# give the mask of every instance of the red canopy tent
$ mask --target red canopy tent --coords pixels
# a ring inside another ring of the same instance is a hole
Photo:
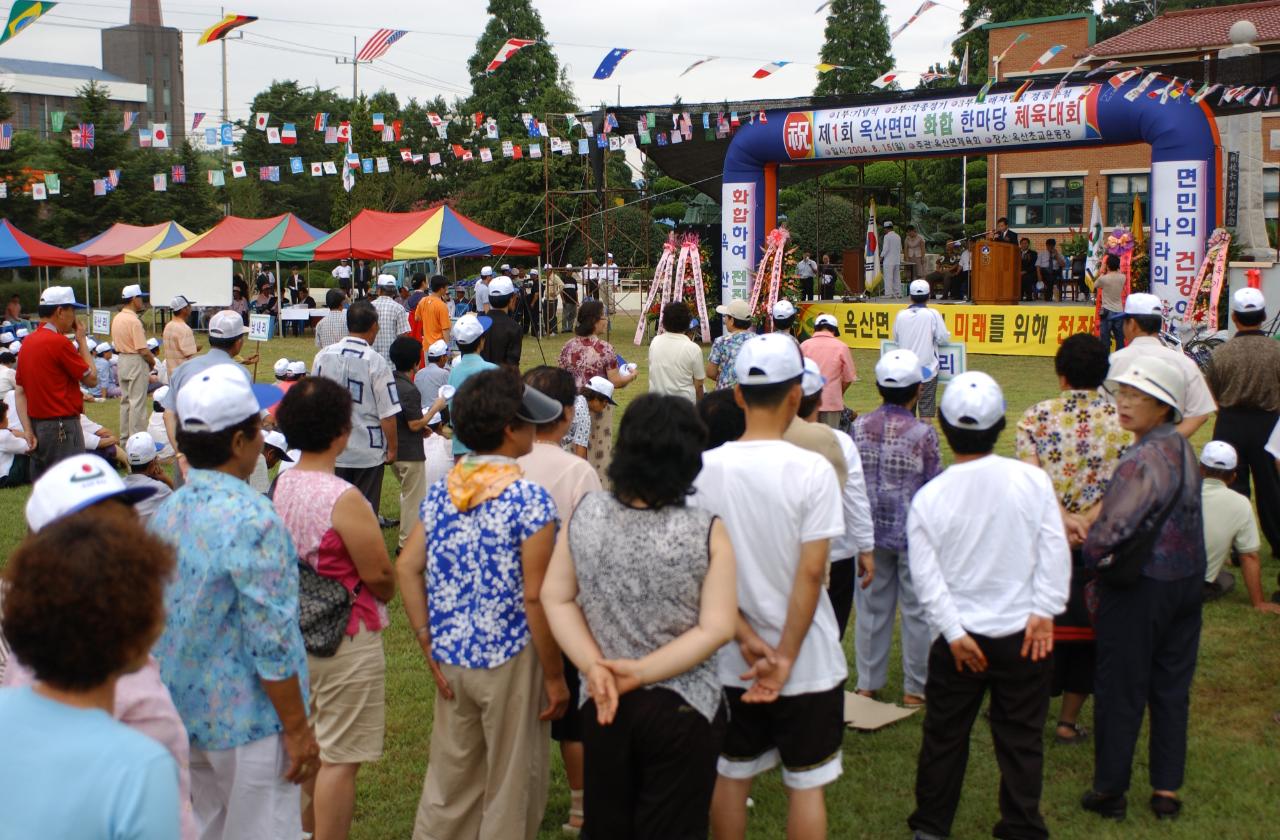
[[[280,259],[278,251],[291,246],[302,246],[325,236],[324,232],[310,225],[290,212],[270,218],[254,219],[232,216],[225,217],[212,228],[193,239],[156,252],[154,259],[228,257],[235,260],[254,260],[267,261]]]
[[[6,219],[0,219],[0,268],[33,267],[81,267],[87,265],[86,257],[75,252],[50,245],[27,234],[13,225]]]
[[[295,248],[283,248],[278,258],[283,261],[325,261],[342,259],[390,260],[500,255],[511,256],[536,256],[541,252],[538,244],[489,229],[465,217],[446,205],[441,205],[422,211],[397,214],[364,209],[347,225],[322,240]]]

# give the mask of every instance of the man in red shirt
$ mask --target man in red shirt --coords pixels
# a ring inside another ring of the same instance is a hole
[[[18,415],[31,450],[32,480],[58,461],[86,451],[80,418],[83,407],[81,384],[91,388],[97,385],[97,377],[87,344],[84,325],[76,316],[77,310],[86,306],[76,303],[72,288],[50,286],[41,294],[37,311],[42,324],[24,341],[17,367],[15,396]],[[68,342],[66,335],[74,331],[75,343]]]

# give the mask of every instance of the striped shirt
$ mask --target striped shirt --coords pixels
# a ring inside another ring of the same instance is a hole
[[[352,398],[352,426],[347,446],[337,460],[337,467],[361,469],[378,466],[384,462],[388,442],[383,432],[381,421],[399,413],[401,408],[391,369],[385,359],[376,353],[365,340],[348,335],[340,341],[323,349],[314,358],[312,374],[333,380],[348,390]]]

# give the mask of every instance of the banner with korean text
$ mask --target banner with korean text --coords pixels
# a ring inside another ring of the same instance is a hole
[[[753,274],[753,267],[756,257],[755,184],[751,182],[730,183],[726,181],[722,187],[722,205],[729,223],[723,226],[721,248],[721,286],[724,300],[747,298]]]
[[[1039,356],[1053,357],[1063,340],[1075,333],[1092,333],[1096,325],[1096,316],[1093,307],[1068,305],[1046,306],[1024,305],[989,306],[969,305],[940,305],[933,307],[942,314],[953,343],[964,345],[968,354]],[[812,332],[814,318],[823,313],[833,314],[841,324],[841,340],[851,348],[880,350],[883,342],[893,340],[893,322],[897,312],[905,308],[905,304],[850,304],[826,302],[802,305],[801,319],[806,333]]]

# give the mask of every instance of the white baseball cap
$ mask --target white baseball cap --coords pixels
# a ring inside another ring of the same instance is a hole
[[[743,298],[738,298],[716,307],[717,314],[735,319],[741,321],[747,321],[751,320],[752,316],[750,304]]]
[[[170,300],[170,308],[173,312],[177,312],[189,306],[194,305],[195,302],[182,295],[177,295]]]
[[[829,313],[823,313],[818,315],[814,322],[815,329],[820,326],[828,327],[835,330],[837,336],[840,331],[839,323],[836,317]]]
[[[804,396],[808,397],[819,393],[827,383],[826,377],[821,372],[816,362],[812,359],[805,357],[803,365],[803,371],[801,385]]]
[[[776,320],[784,320],[792,318],[796,314],[796,310],[794,306],[789,300],[781,299],[776,302],[772,308],[772,317]]]
[[[221,339],[234,339],[249,332],[240,314],[230,309],[225,309],[216,313],[210,318],[208,329],[210,338]]]
[[[157,444],[148,432],[143,431],[131,435],[127,440],[124,447],[128,462],[130,466],[143,466],[155,460],[159,451],[164,448],[162,444]]]
[[[42,292],[39,301],[40,306],[70,306],[77,309],[85,309],[87,305],[76,303],[74,292],[70,287],[62,286],[49,286]]]
[[[1200,457],[1200,463],[1210,468],[1229,471],[1236,469],[1238,462],[1237,452],[1231,444],[1218,440],[1212,440],[1205,444]]]
[[[932,289],[928,281],[924,279],[916,279],[911,282],[909,286],[909,295],[913,297],[918,296],[924,296],[929,297],[932,293]]]
[[[307,371],[306,363],[300,360],[294,360],[289,363],[288,368],[288,374],[292,376],[299,376],[306,375]]]
[[[500,268],[501,271],[510,271],[511,269],[510,265],[508,264],[502,264]]]
[[[1232,294],[1230,307],[1232,312],[1248,312],[1261,311],[1265,309],[1265,299],[1263,294],[1258,288],[1246,287],[1238,290]]]
[[[492,323],[492,319],[485,316],[479,316],[473,313],[469,313],[459,318],[454,324],[452,334],[455,340],[464,344],[473,344],[482,336]]]
[[[491,297],[503,297],[515,294],[515,288],[510,278],[501,276],[494,279],[489,285],[489,289]]]
[[[78,512],[98,502],[111,498],[118,498],[129,505],[149,497],[156,491],[151,487],[126,487],[120,476],[101,457],[82,453],[60,461],[46,471],[35,483],[25,510],[28,525],[33,532],[39,531],[51,522],[64,516]]]
[[[293,462],[295,459],[289,455],[289,448],[285,437],[281,432],[274,430],[264,432],[264,445],[273,447],[281,453],[282,460]]]
[[[1128,296],[1125,302],[1124,315],[1145,316],[1154,315],[1163,316],[1163,303],[1158,296],[1148,293],[1133,293]]]
[[[790,336],[782,333],[770,333],[748,339],[741,347],[735,362],[735,371],[740,385],[751,385],[779,384],[800,378],[803,373],[803,357],[798,346]]]
[[[147,340],[146,345],[148,349],[154,352],[159,348],[161,343],[159,339],[152,337]]]
[[[598,376],[593,376],[589,380],[586,386],[587,389],[594,392],[611,404],[618,405],[613,398],[615,387],[607,378]]]
[[[153,401],[162,403],[168,395],[170,390],[170,386],[164,385],[157,389],[152,395]]]
[[[892,228],[895,224],[890,220],[885,220],[882,226],[886,228]]]
[[[448,344],[442,339],[438,339],[431,344],[427,350],[427,358],[439,358],[448,355]]]
[[[19,353],[22,345],[21,341],[16,340],[9,346],[8,350],[15,355]]]
[[[94,352],[99,343],[93,338],[86,336],[86,346],[90,353]],[[67,336],[71,339],[72,343],[75,343],[75,338],[73,334],[72,336]]]
[[[493,276],[493,268],[487,265],[481,268],[480,274],[482,277]]]
[[[531,268],[528,272],[529,276],[535,277],[540,276],[539,269],[535,268]]]
[[[207,433],[225,430],[257,414],[263,407],[243,372],[234,364],[219,364],[208,368],[194,379],[186,381],[176,400],[176,406],[180,427],[185,431]],[[279,389],[269,386],[275,393],[278,401]]]
[[[121,294],[121,300],[126,301],[130,300],[136,297],[148,297],[148,294],[142,291],[140,285],[136,284],[131,284],[124,287]]]
[[[114,349],[109,342],[101,342],[95,349],[96,354],[101,355],[109,352],[113,352]]]
[[[13,342],[15,339],[14,333],[7,331],[0,332],[0,345],[6,345]]]
[[[288,372],[290,360],[286,358],[280,358],[274,363],[273,368],[274,375],[278,378],[285,376]]]
[[[932,372],[922,366],[917,355],[909,349],[897,349],[883,355],[878,361],[874,369],[877,384],[884,387],[897,388],[905,387],[922,382]]]
[[[1114,392],[1116,385],[1128,385],[1173,408],[1173,422],[1177,423],[1182,421],[1182,408],[1185,398],[1186,382],[1177,368],[1169,361],[1155,356],[1140,356],[1133,359],[1124,370],[1117,375],[1108,377],[1105,384],[1109,391]]]
[[[377,278],[376,283],[377,287],[384,288],[395,288],[399,286],[396,278],[394,275],[386,274],[380,274]]]
[[[969,371],[954,377],[946,389],[940,403],[940,409],[945,419],[954,427],[973,430],[988,430],[1004,417],[1006,405],[1000,386],[992,377],[980,371]]]
[[[30,330],[25,327],[18,327],[15,334],[16,338],[20,340],[26,338],[30,335]]]

